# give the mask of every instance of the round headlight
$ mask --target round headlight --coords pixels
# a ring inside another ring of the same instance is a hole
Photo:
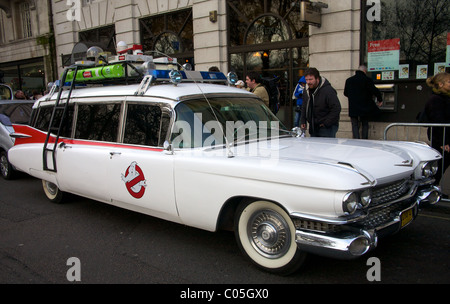
[[[358,199],[358,195],[354,192],[350,192],[352,193],[348,193],[344,198],[343,203],[343,211],[349,214],[353,214],[356,210],[358,205],[359,200]]]
[[[434,177],[435,173],[436,175],[439,169],[439,161],[433,161],[431,164],[432,175],[433,175]]]
[[[428,162],[423,164],[422,167],[422,176],[426,178],[434,176],[437,173],[438,169],[438,162],[436,161],[432,161],[434,162]]]
[[[431,169],[429,163],[424,163],[422,166],[422,176],[425,177],[429,177],[431,174]]]
[[[371,190],[369,189],[367,189],[363,191],[360,196],[361,200],[361,204],[363,207],[367,207],[371,202]]]

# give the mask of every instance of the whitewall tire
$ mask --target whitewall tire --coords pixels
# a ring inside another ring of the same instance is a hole
[[[286,275],[296,271],[303,263],[307,254],[299,250],[295,241],[295,228],[293,222],[285,211],[281,207],[274,203],[266,201],[243,202],[238,208],[235,219],[235,233],[238,244],[240,248],[251,261],[264,270],[274,273]]]
[[[55,184],[44,180],[42,180],[43,189],[45,194],[49,200],[55,203],[61,203],[63,198],[63,194],[64,194]]]

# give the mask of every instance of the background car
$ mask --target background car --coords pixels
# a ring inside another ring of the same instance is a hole
[[[3,179],[11,179],[15,174],[15,170],[8,160],[7,153],[10,148],[14,145],[14,139],[9,136],[14,130],[12,124],[28,124],[31,114],[34,100],[0,100],[0,173]]]

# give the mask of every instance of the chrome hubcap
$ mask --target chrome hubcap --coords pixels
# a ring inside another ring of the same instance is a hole
[[[282,216],[276,212],[271,210],[262,210],[253,215],[249,222],[248,237],[253,247],[262,255],[269,258],[276,258],[286,253],[289,248],[289,246],[291,239],[288,225]]]
[[[2,176],[6,176],[8,173],[8,162],[6,156],[2,155],[0,159],[0,169]]]
[[[48,191],[51,195],[56,195],[57,193],[57,186],[55,184],[48,182],[46,182],[46,187]]]

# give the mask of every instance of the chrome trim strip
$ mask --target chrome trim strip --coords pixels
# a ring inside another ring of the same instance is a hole
[[[32,136],[26,134],[18,133],[12,132],[14,133],[10,133],[9,136],[12,138],[31,138]]]
[[[292,212],[289,217],[302,220],[308,220],[322,222],[327,224],[342,225],[356,222],[363,219],[367,216],[366,214],[362,215],[359,215],[359,214],[352,218],[353,217],[341,218],[330,218],[313,215],[308,214],[304,214],[296,212]]]
[[[350,233],[335,235],[322,235],[304,231],[298,230],[296,232],[296,242],[299,249],[312,253],[333,258],[350,259],[356,258],[366,253],[377,246],[377,237],[374,232],[366,231],[362,231],[358,233]],[[359,254],[352,254],[350,251],[351,244],[359,239],[363,239],[367,242],[365,250]]]

